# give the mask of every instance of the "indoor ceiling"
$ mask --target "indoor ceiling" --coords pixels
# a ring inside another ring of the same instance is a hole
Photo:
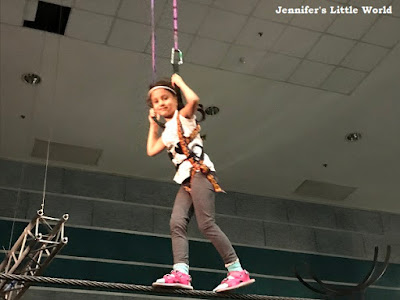
[[[208,117],[202,124],[202,134],[206,134],[205,149],[215,163],[222,187],[226,190],[265,196],[400,213],[399,183],[400,179],[400,0],[354,0],[346,1],[306,0],[182,0],[178,2],[179,48],[185,57],[179,71],[188,84],[198,93],[204,106],[218,106],[220,113]],[[145,148],[148,128],[146,97],[147,88],[152,79],[150,0],[86,0],[42,1],[70,8],[63,35],[26,27],[36,22],[38,8],[46,4],[33,0],[1,0],[1,115],[0,156],[9,159],[44,163],[43,159],[34,157],[43,141],[55,143],[52,165],[167,181],[172,181],[174,169],[166,154],[153,158],[147,157]],[[155,0],[156,44],[156,77],[171,76],[170,52],[173,45],[172,0]],[[275,14],[278,5],[285,7],[304,6],[327,8],[348,5],[356,8],[367,5],[392,7],[392,14]],[[38,86],[28,85],[20,79],[24,73],[36,73],[43,79]],[[360,132],[363,138],[355,142],[346,141],[346,134]],[[47,12],[44,18],[61,20],[61,16]]]

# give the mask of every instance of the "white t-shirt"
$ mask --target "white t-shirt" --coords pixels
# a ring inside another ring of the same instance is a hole
[[[172,161],[175,166],[179,166],[174,177],[174,181],[180,184],[191,175],[192,164],[182,152],[179,146],[179,140],[177,122],[177,116],[179,115],[183,130],[183,135],[188,138],[197,125],[195,115],[190,119],[185,118],[179,114],[178,110],[176,110],[171,120],[165,123],[165,128],[161,136],[162,140],[166,147],[168,152],[172,154]],[[199,134],[189,143],[188,147],[199,159],[203,150],[203,142]],[[207,154],[204,153],[204,160],[203,162],[211,171],[215,171],[214,166]]]

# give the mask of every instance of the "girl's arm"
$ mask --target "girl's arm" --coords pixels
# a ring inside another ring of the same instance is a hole
[[[180,110],[180,115],[184,116],[186,118],[192,118],[195,113],[197,109],[197,106],[200,100],[198,96],[183,80],[178,74],[173,74],[171,78],[171,82],[175,87],[175,85],[179,87],[182,93],[185,98],[187,103],[186,103],[185,107]]]
[[[158,134],[158,124],[154,121],[152,117],[155,116],[154,110],[150,109],[149,115],[148,117],[150,124],[147,143],[147,152],[148,156],[154,156],[161,152],[161,151],[165,149],[165,146],[161,138]]]

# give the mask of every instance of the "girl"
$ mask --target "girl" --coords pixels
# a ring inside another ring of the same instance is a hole
[[[170,81],[160,81],[150,87],[147,102],[150,107],[148,119],[150,123],[147,145],[147,155],[152,156],[156,155],[166,148],[176,168],[174,181],[181,185],[174,202],[170,223],[174,266],[171,272],[152,284],[156,287],[163,286],[188,289],[193,289],[189,272],[189,263],[187,229],[188,224],[194,211],[200,232],[210,240],[221,256],[228,271],[228,276],[212,291],[219,292],[235,289],[253,283],[255,279],[250,279],[248,271],[242,269],[238,258],[228,238],[215,223],[215,192],[223,192],[216,181],[215,176],[215,168],[208,155],[203,152],[203,144],[199,133],[200,127],[196,122],[195,114],[199,101],[199,97],[183,80],[179,75],[173,74]],[[179,88],[186,100],[186,105],[178,111],[177,93],[175,87]],[[165,128],[160,137],[158,133],[159,127],[153,118],[159,119],[161,115],[166,120]]]

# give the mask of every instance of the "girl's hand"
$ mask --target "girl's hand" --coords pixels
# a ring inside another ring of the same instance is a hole
[[[184,82],[181,76],[175,73],[171,77],[171,82],[174,87],[176,86],[181,87]]]
[[[161,117],[157,114],[155,112],[153,108],[152,107],[149,111],[149,113],[148,118],[151,126],[158,126],[158,124],[154,121],[153,117],[156,117],[158,121],[160,118]]]

